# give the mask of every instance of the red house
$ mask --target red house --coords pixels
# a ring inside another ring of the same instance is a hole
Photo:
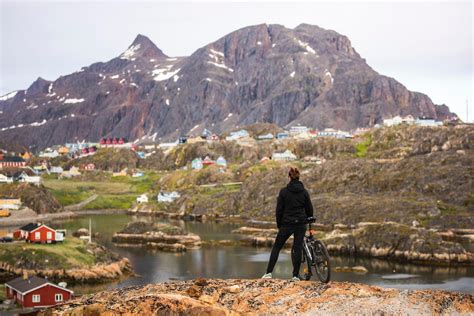
[[[23,167],[26,165],[26,161],[21,157],[15,156],[3,156],[1,160],[0,158],[0,169],[4,168],[19,167]]]
[[[6,297],[25,308],[32,307],[47,307],[56,305],[62,303],[71,299],[73,295],[73,291],[50,282],[48,280],[35,276],[29,277],[19,277],[9,282],[5,283],[6,293]]]
[[[43,224],[35,223],[30,223],[15,231],[13,235],[15,239],[22,239],[27,242],[34,243],[54,243],[58,241],[63,241],[64,237],[62,233],[58,233],[53,229]]]

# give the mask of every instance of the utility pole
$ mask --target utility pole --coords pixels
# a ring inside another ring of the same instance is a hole
[[[469,112],[468,99],[466,99],[466,123],[470,122],[469,121]]]
[[[91,218],[89,218],[89,242],[90,244],[92,240],[92,236],[91,223]]]

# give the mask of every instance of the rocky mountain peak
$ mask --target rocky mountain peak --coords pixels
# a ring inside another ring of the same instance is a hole
[[[47,88],[51,82],[41,77],[38,77],[29,87],[26,92],[28,94],[35,94],[41,92],[46,92],[47,90]]]
[[[138,34],[132,43],[125,52],[123,52],[120,56],[121,59],[125,59],[132,60],[136,59],[138,57],[152,59],[158,59],[165,58],[169,57],[151,41],[148,37],[141,34]]]

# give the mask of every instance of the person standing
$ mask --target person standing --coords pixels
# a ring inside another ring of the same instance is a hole
[[[285,187],[280,190],[277,200],[276,213],[276,220],[278,231],[271,253],[267,268],[266,274],[261,277],[267,279],[272,278],[272,274],[274,267],[278,260],[279,253],[290,236],[293,234],[294,238],[291,255],[293,266],[293,276],[292,280],[297,281],[301,280],[299,273],[302,257],[302,246],[306,230],[307,218],[313,217],[313,206],[308,192],[300,180],[300,173],[298,169],[292,167],[289,171],[289,182]]]

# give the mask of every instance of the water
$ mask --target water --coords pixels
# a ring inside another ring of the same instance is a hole
[[[70,232],[82,227],[88,227],[90,217],[92,221],[92,231],[101,233],[96,241],[129,258],[138,276],[125,279],[117,282],[98,285],[80,285],[73,287],[77,294],[94,292],[110,288],[138,285],[174,280],[185,280],[199,277],[212,278],[259,278],[264,274],[269,256],[270,249],[239,246],[208,246],[182,253],[170,253],[157,251],[139,247],[128,248],[118,247],[111,242],[112,235],[123,228],[127,223],[138,218],[127,215],[117,214],[108,215],[90,215],[66,221],[53,226],[65,228]],[[369,272],[365,274],[346,273],[342,272],[332,274],[332,280],[357,282],[387,287],[406,289],[439,289],[474,293],[474,267],[437,267],[388,262],[384,260],[361,258],[332,257],[332,266],[350,266],[361,265],[367,268]],[[171,222],[182,227],[187,231],[200,235],[203,240],[220,240],[239,239],[238,235],[229,233],[239,225],[224,223],[207,223],[176,221]],[[288,251],[282,251],[273,275],[278,278],[290,278],[292,269],[291,259]],[[157,219],[140,217],[140,220],[161,221]]]

